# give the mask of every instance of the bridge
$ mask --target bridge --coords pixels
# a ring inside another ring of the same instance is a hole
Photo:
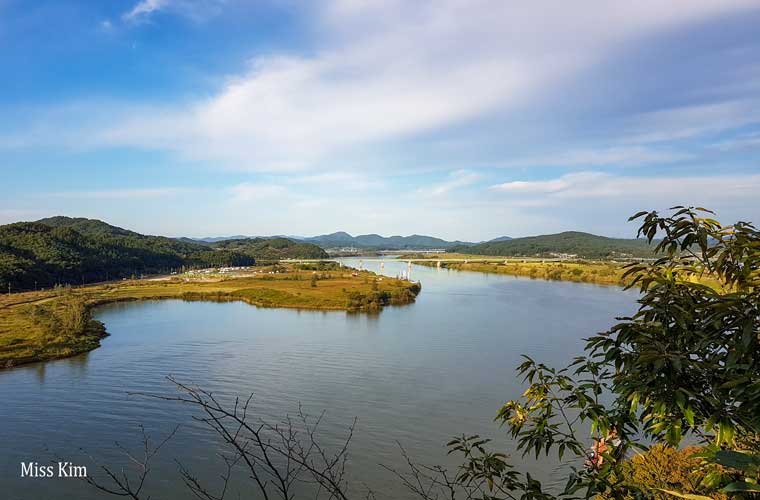
[[[359,259],[363,262],[388,262],[411,263],[435,263],[439,266],[443,263],[492,263],[496,264],[523,263],[542,263],[565,262],[574,262],[606,264],[637,262],[650,262],[656,260],[653,258],[633,258],[629,257],[607,260],[561,257],[476,257],[472,258],[454,257],[450,258],[432,257],[407,257],[399,258],[368,256],[369,257],[355,256],[340,257],[317,259],[281,259],[280,261],[286,263],[306,263],[329,262],[339,262],[339,259],[344,258]]]
[[[364,262],[377,262],[422,263],[429,262],[442,263],[517,263],[538,262],[542,263],[551,262],[565,262],[579,259],[548,258],[528,257],[501,257],[479,258],[426,258],[422,257],[414,258],[392,258],[352,256],[344,258],[359,259]],[[280,262],[289,263],[307,263],[330,262],[337,262],[342,258],[325,258],[321,259],[281,259]]]

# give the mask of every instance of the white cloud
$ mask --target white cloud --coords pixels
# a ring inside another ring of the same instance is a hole
[[[760,132],[755,132],[753,133],[741,134],[733,138],[710,145],[710,147],[721,151],[732,151],[748,149],[760,148]]]
[[[677,162],[694,158],[690,154],[664,149],[659,149],[643,146],[618,146],[596,149],[579,149],[538,156],[514,159],[500,164],[500,166],[511,167],[543,166],[582,167],[626,167]]]
[[[621,176],[598,172],[580,172],[542,181],[512,181],[492,186],[490,190],[494,199],[489,202],[503,210],[511,210],[514,217],[510,222],[518,222],[516,230],[504,233],[525,235],[572,230],[586,231],[609,236],[634,237],[636,223],[624,224],[628,217],[641,210],[664,210],[675,205],[703,206],[716,211],[718,219],[727,224],[739,220],[760,221],[760,199],[756,194],[760,189],[760,174],[743,175],[687,176],[656,177],[648,176]],[[521,217],[531,217],[539,222],[533,229],[526,229]]]
[[[710,205],[710,203],[723,203],[728,199],[736,201],[756,198],[756,194],[760,188],[760,175],[710,176],[658,177],[619,176],[601,172],[578,172],[547,180],[533,181],[511,181],[491,186],[490,190],[505,195],[507,200],[523,205],[527,203],[534,206],[543,205],[561,205],[575,202],[574,200],[593,203],[599,200],[608,199],[614,203],[623,200],[639,200],[641,204],[654,203],[670,206],[680,204]]]
[[[122,18],[126,21],[136,21],[144,19],[153,13],[164,8],[169,4],[169,0],[141,0],[136,4],[134,5],[132,9],[123,14]]]
[[[734,129],[751,124],[760,123],[760,99],[748,99],[746,100],[732,100],[716,103],[679,107],[640,114],[630,119],[627,142],[634,143],[650,143],[686,139],[720,131]]]
[[[562,178],[540,181],[512,181],[491,186],[492,190],[506,193],[529,194],[546,194],[558,192],[568,188],[571,184],[571,180],[566,177]]]
[[[448,179],[440,183],[419,188],[417,192],[422,195],[437,197],[445,196],[457,189],[471,185],[481,179],[481,175],[475,172],[464,170],[457,170],[449,174]]]
[[[122,19],[126,22],[131,23],[147,22],[151,16],[158,12],[163,11],[175,13],[190,19],[194,21],[199,22],[219,13],[225,0],[140,0],[129,10],[122,15]]]
[[[227,83],[209,98],[167,106],[139,107],[104,128],[92,123],[78,132],[101,146],[124,146],[175,151],[185,158],[211,160],[230,166],[262,171],[280,171],[313,168],[356,148],[415,136],[528,104],[635,39],[755,5],[753,0],[701,0],[618,2],[591,0],[568,3],[538,1],[529,4],[499,0],[421,0],[417,2],[335,0],[314,5],[316,48],[310,56],[276,53],[253,60],[250,69],[230,78]],[[177,2],[176,6],[164,0],[141,0],[124,17],[135,20],[162,9],[204,10],[215,2]],[[583,158],[567,159],[579,163]]]
[[[727,223],[739,220],[760,220],[760,199],[755,195],[760,189],[760,174],[750,175],[683,176],[676,177],[624,176],[598,172],[581,172],[539,181],[513,181],[500,184],[475,196],[423,196],[415,189],[399,190],[389,204],[387,192],[350,193],[340,196],[325,196],[320,190],[318,196],[292,191],[277,191],[277,195],[260,204],[261,199],[251,201],[258,217],[251,218],[248,212],[232,206],[230,212],[214,217],[230,225],[231,234],[281,234],[285,226],[288,233],[310,235],[342,230],[358,234],[373,232],[380,234],[429,234],[451,239],[480,240],[502,235],[521,236],[568,230],[577,230],[612,236],[634,237],[636,224],[625,224],[629,216],[640,210],[664,209],[677,204],[706,206],[717,211],[719,219]]]

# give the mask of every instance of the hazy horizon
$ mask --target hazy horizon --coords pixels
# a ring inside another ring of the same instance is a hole
[[[352,237],[376,235],[386,238],[420,236],[437,238],[448,241],[458,241],[475,243],[492,241],[499,238],[508,237],[513,239],[526,237],[547,235],[557,233],[536,233],[519,235],[501,234],[479,240],[468,240],[461,238],[446,238],[433,234],[418,233],[398,234],[385,234],[373,231],[360,231],[354,232],[337,229],[322,233],[306,234],[287,234],[283,233],[263,234],[247,234],[240,232],[235,232],[224,234],[204,234],[196,235],[164,233],[140,233],[155,236],[163,236],[173,238],[188,238],[197,240],[214,239],[232,239],[232,237],[259,238],[268,238],[281,237],[295,239],[305,239],[331,235],[338,233],[346,233]],[[130,231],[140,232],[130,227],[112,224],[108,221],[89,217],[57,214],[50,217],[59,216],[73,218],[82,218],[101,221]],[[48,218],[44,217],[36,220],[23,220],[8,222],[35,222]],[[633,235],[626,238],[636,239],[636,230],[633,225]],[[578,231],[573,229],[567,229],[559,232]],[[596,235],[617,238],[617,236],[610,236],[603,234]]]
[[[714,209],[721,221],[760,220],[760,40],[760,4],[750,0],[647,1],[625,4],[599,1],[514,3],[484,0],[420,2],[331,0],[319,2],[216,0],[42,1],[31,4],[13,0],[0,2],[0,69],[13,77],[0,80],[0,170],[0,224],[62,214],[100,219],[141,233],[185,236],[356,233],[431,235],[449,240],[481,241],[504,235],[515,237],[574,230],[615,237],[634,237],[636,225],[625,221],[634,212],[688,204]]]

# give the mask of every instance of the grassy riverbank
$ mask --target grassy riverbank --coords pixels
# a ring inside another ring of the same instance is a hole
[[[630,284],[630,277],[623,278],[625,264],[617,262],[589,261],[569,261],[553,262],[509,260],[497,257],[484,262],[441,262],[440,268],[527,277],[533,279],[538,279],[607,285],[624,286]],[[719,290],[718,281],[708,276],[692,280]],[[437,267],[437,260],[428,260],[424,261],[414,261],[415,264],[431,267]]]
[[[539,279],[610,285],[625,285],[623,264],[613,263],[579,262],[515,262],[509,261],[505,264],[503,259],[499,262],[441,262],[441,268],[529,277],[535,279]],[[436,267],[437,262],[414,262],[417,264]]]
[[[172,299],[221,301],[242,301],[262,307],[280,307],[325,310],[378,310],[387,305],[412,303],[420,289],[418,285],[409,282],[378,276],[367,271],[355,272],[349,269],[329,269],[316,271],[295,265],[286,267],[277,265],[277,273],[270,273],[274,268],[264,269],[238,276],[175,277],[170,279],[130,281],[85,287],[13,294],[0,296],[0,369],[25,363],[67,357],[94,349],[100,345],[100,339],[107,335],[104,326],[91,318],[91,308],[102,304],[122,301]]]

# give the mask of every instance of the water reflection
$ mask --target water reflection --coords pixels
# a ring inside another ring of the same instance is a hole
[[[38,380],[40,384],[44,384],[45,380],[46,367],[46,363],[36,363],[33,369],[36,371],[37,376],[37,380]]]

